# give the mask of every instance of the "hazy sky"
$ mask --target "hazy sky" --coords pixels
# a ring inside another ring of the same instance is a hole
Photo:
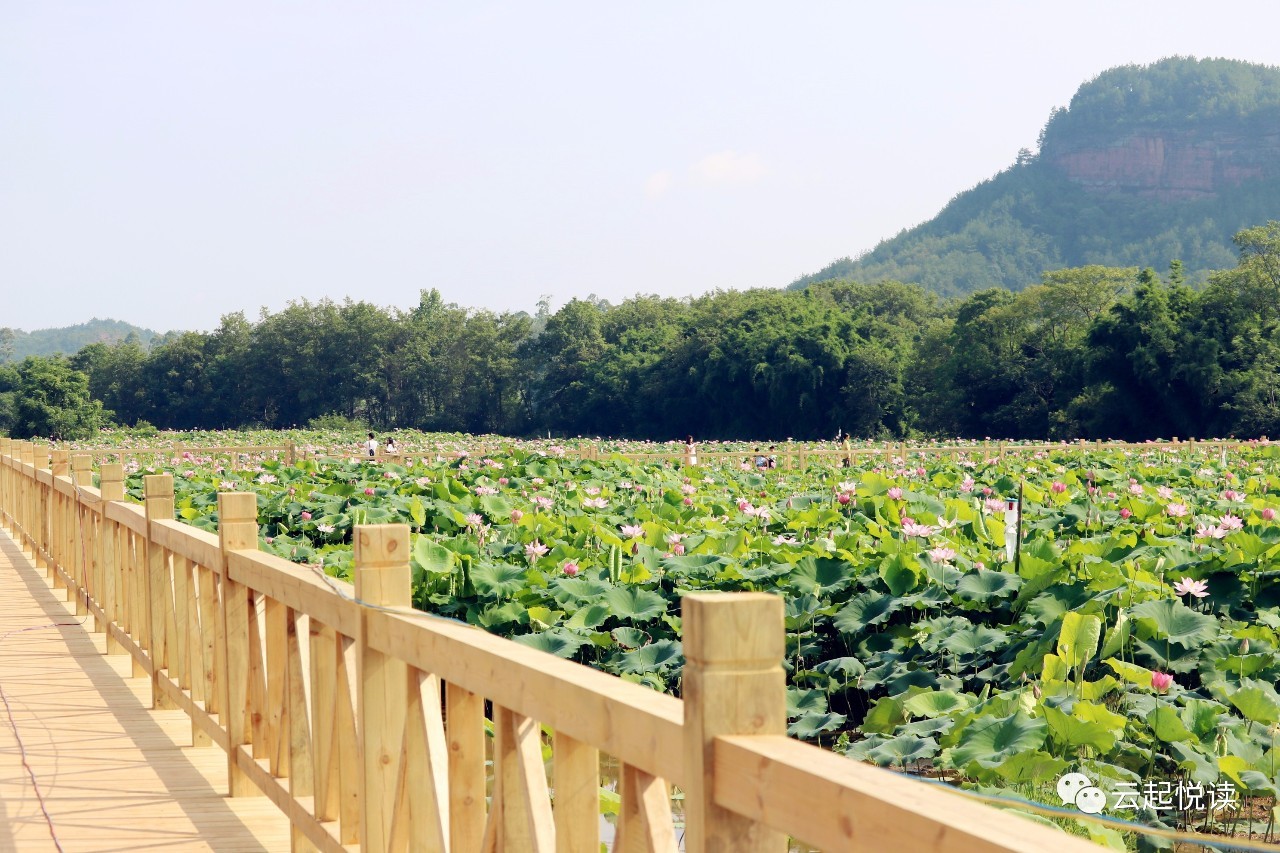
[[[1052,106],[1065,106],[1079,85],[1109,67],[1175,55],[1222,56],[1280,66],[1276,0],[1253,2],[1108,2],[692,3],[168,2],[0,2],[0,325],[30,330],[110,317],[157,329],[213,329],[223,314],[278,309],[292,299],[355,298],[408,309],[423,288],[439,288],[447,302],[499,310],[531,310],[545,293],[555,304],[592,293],[616,302],[639,292],[688,296],[713,289],[779,286],[931,217],[953,196],[1014,162],[1019,147],[1033,147]]]

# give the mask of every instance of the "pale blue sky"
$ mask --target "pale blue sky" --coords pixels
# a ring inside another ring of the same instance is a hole
[[[1144,2],[664,3],[182,2],[8,2],[0,7],[0,326],[35,329],[109,316],[160,330],[213,328],[224,313],[279,308],[292,298],[350,297],[408,309],[424,287],[465,306],[530,310],[547,293],[556,305],[591,292],[616,302],[640,292],[684,296],[716,289],[779,286],[933,216],[948,199],[1012,163],[1019,148],[1032,146],[1052,107],[1066,105],[1078,85],[1109,67],[1172,55],[1223,56],[1280,66],[1279,12],[1268,2]]]

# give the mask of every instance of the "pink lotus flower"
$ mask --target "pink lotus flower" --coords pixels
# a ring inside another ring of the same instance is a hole
[[[1152,673],[1152,686],[1155,691],[1159,693],[1164,693],[1173,685],[1174,681],[1172,674],[1170,674],[1157,671]]]
[[[686,496],[683,500],[683,505],[688,506],[692,506],[694,502],[692,498]]]
[[[644,530],[642,526],[638,525],[622,525],[620,529],[623,535],[629,538],[638,538],[644,536]]]
[[[375,494],[375,490],[371,487],[366,487],[364,490],[364,494],[367,496],[372,496]]]
[[[302,511],[300,515],[301,519],[305,521],[308,521],[312,519],[312,513],[308,511]]]
[[[846,505],[850,503],[851,499],[851,495],[847,492],[843,492],[836,496],[837,502],[842,505]]]
[[[1177,518],[1185,517],[1188,513],[1188,509],[1184,504],[1176,503],[1171,503],[1166,506],[1165,511],[1170,517]]]
[[[1142,486],[1137,484],[1130,485],[1128,490],[1130,494],[1137,495],[1142,495],[1144,491]]]
[[[905,536],[925,538],[938,532],[938,528],[929,525],[913,523],[903,524],[902,531]]]
[[[744,499],[739,499],[737,503],[738,509],[743,512],[747,512],[751,507],[752,509],[752,504],[748,500]]]
[[[524,550],[527,558],[531,561],[538,559],[547,554],[549,550],[547,546],[541,543],[537,540],[526,545]]]
[[[800,543],[793,536],[789,536],[780,534],[773,539],[773,545],[795,545]]]
[[[480,514],[476,513],[466,514],[465,519],[468,525],[472,527],[479,527],[483,526],[484,520]]]
[[[575,562],[569,561],[571,562],[566,562],[562,568],[563,574],[570,576],[576,576],[581,572],[579,567]]]
[[[974,489],[976,484],[972,477],[966,476],[962,482],[960,487],[962,492],[967,493],[971,493]]]
[[[1215,525],[1206,525],[1202,524],[1197,526],[1195,534],[1198,537],[1210,537],[1216,539],[1222,539],[1230,532],[1226,529]]]
[[[1232,490],[1225,490],[1221,496],[1222,500],[1230,502],[1241,500],[1243,495]]]
[[[1235,530],[1239,530],[1243,528],[1243,520],[1232,514],[1228,514],[1219,518],[1218,526],[1227,531]]]
[[[1270,521],[1275,519],[1276,515],[1275,509],[1268,507],[1262,510],[1261,517],[1265,520]]]
[[[893,500],[901,500],[903,495],[902,489],[898,487],[893,487],[888,489],[887,494],[888,497]]]
[[[685,554],[686,548],[684,544],[677,542],[672,545],[672,552],[677,556]]]
[[[1050,488],[1053,493],[1058,494],[1066,493],[1067,489],[1066,484],[1060,481],[1054,481]]]
[[[498,481],[500,486],[507,486],[509,483],[509,478],[505,477],[501,477]]]
[[[955,559],[956,553],[953,549],[943,546],[938,546],[926,552],[929,558],[936,563],[947,563]]]
[[[551,508],[553,504],[553,500],[551,498],[543,496],[536,496],[532,498],[532,502],[540,509],[546,510]]]
[[[990,496],[994,491],[989,487],[984,487],[981,489],[983,496]]]
[[[1207,587],[1207,582],[1200,580],[1194,580],[1189,577],[1184,577],[1173,585],[1173,589],[1178,596],[1185,595],[1190,595],[1200,599],[1208,596]]]
[[[1175,495],[1172,489],[1166,486],[1161,486],[1157,488],[1157,493],[1162,499],[1169,500]]]
[[[1122,518],[1127,519],[1132,516],[1132,512],[1127,508],[1122,508],[1119,513]]]
[[[513,524],[518,524],[524,515],[523,511],[517,509],[513,509],[510,513],[510,519]]]

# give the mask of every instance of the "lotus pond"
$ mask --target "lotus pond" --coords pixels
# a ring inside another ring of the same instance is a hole
[[[1227,808],[1140,798],[1122,818],[1157,826],[1275,835],[1280,740],[1280,568],[1280,448],[1261,444],[1224,455],[1196,451],[1064,449],[989,459],[980,449],[954,460],[920,450],[875,466],[792,470],[630,463],[618,457],[582,460],[556,446],[514,446],[493,455],[431,454],[380,464],[353,459],[284,463],[268,459],[238,466],[187,454],[129,468],[129,492],[140,499],[144,473],[172,472],[179,518],[215,530],[218,491],[256,491],[263,549],[342,578],[350,573],[354,524],[395,522],[412,525],[415,605],[660,690],[680,692],[680,595],[705,590],[771,590],[785,596],[790,733],[867,761],[964,784],[979,791],[1061,804],[1054,787],[1065,773],[1080,772],[1112,799],[1154,781],[1233,794]],[[1020,541],[1007,542],[1005,511],[1022,492]],[[1101,843],[1123,850],[1126,840],[1111,828],[1089,824],[1084,830]],[[1144,850],[1169,843],[1143,838]]]

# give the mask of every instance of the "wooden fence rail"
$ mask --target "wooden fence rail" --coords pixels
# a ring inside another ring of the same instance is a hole
[[[154,706],[182,708],[191,718],[193,747],[218,748],[227,754],[230,796],[267,796],[288,816],[297,850],[539,851],[599,851],[600,756],[612,756],[620,768],[621,808],[613,850],[674,852],[680,847],[671,808],[671,785],[684,790],[685,850],[783,853],[789,836],[823,849],[870,851],[1083,851],[1097,849],[1077,837],[962,798],[939,787],[850,761],[785,736],[783,603],[779,597],[759,593],[689,595],[682,602],[685,665],[682,701],[454,622],[410,610],[409,528],[399,525],[356,527],[354,586],[258,551],[257,502],[252,493],[220,493],[217,537],[174,520],[171,476],[147,476],[145,505],[125,502],[121,464],[102,464],[93,487],[89,455],[35,455],[32,444],[0,439],[0,518],[14,537],[107,637],[108,654],[130,654],[136,676],[150,678]]]

